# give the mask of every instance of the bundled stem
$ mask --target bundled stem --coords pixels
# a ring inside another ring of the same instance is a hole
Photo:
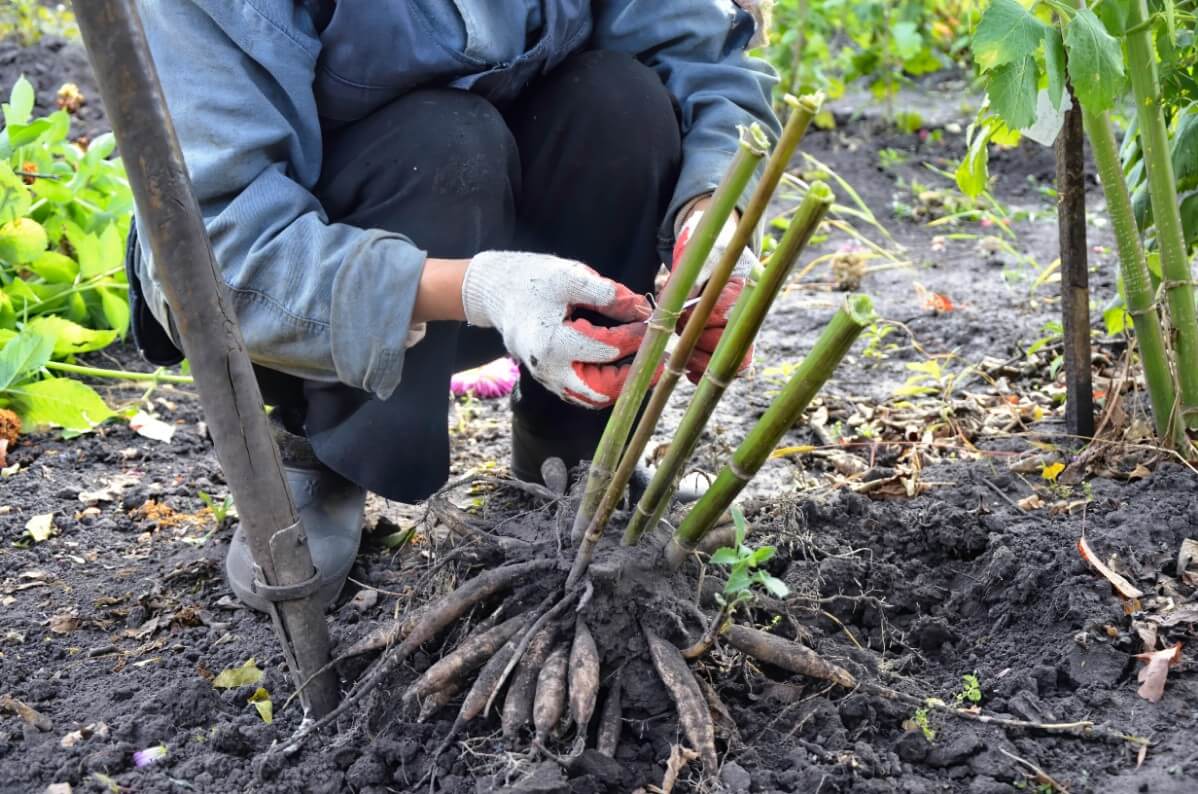
[[[797,99],[788,95],[785,100],[793,111],[782,132],[777,145],[766,164],[761,178],[738,224],[735,232],[708,280],[699,303],[695,306],[642,415],[631,439],[587,529],[588,535],[602,532],[619,502],[640,458],[653,434],[671,394],[681,377],[714,308],[737,263],[760,223],[793,155],[822,104],[822,96],[816,95]]]
[[[1128,33],[1126,39],[1129,69],[1138,115],[1140,140],[1143,150],[1157,240],[1161,253],[1162,288],[1168,299],[1170,317],[1176,336],[1176,367],[1185,425],[1198,428],[1198,316],[1195,309],[1194,283],[1190,273],[1166,125],[1162,108],[1159,75],[1147,0],[1131,0],[1129,4]]]
[[[691,291],[722,229],[768,148],[768,141],[758,125],[752,125],[742,136],[739,151],[714,195],[680,261],[669,278],[648,325],[648,330],[630,368],[630,373],[597,447],[589,471],[581,504],[575,519],[575,535],[579,534],[589,526],[621,454],[681,313],[684,302]],[[599,534],[587,532],[583,538],[567,584],[572,587],[589,564]]]
[[[871,299],[863,294],[847,298],[843,307],[839,309],[784,388],[751,430],[705,495],[698,501],[679,527],[665,551],[667,563],[675,569],[714,525],[744,487],[761,468],[781,438],[795,423],[859,336],[875,317]]]
[[[729,322],[665,456],[637,505],[624,536],[625,545],[635,544],[647,528],[654,525],[664,511],[685,463],[694,451],[703,430],[757,335],[766,315],[783,286],[797,259],[833,203],[833,193],[825,183],[818,181],[812,184],[774,255],[768,261],[761,281],[755,288],[742,293]]]
[[[1140,349],[1157,432],[1160,438],[1173,440],[1184,448],[1185,442],[1184,424],[1175,408],[1175,390],[1166,341],[1162,330],[1151,279],[1123,172],[1113,129],[1108,114],[1087,112],[1083,109],[1084,123],[1108,205],[1116,240],[1127,303]]]

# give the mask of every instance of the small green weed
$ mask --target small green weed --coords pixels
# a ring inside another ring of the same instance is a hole
[[[729,612],[738,605],[752,600],[755,596],[753,588],[758,585],[777,598],[784,598],[791,592],[783,582],[759,567],[775,556],[776,548],[772,546],[765,546],[755,549],[748,548],[744,543],[747,532],[747,523],[740,506],[732,506],[731,511],[736,531],[734,547],[722,547],[712,554],[710,561],[713,565],[726,566],[729,570],[729,576],[722,595],[717,595],[717,601]]]

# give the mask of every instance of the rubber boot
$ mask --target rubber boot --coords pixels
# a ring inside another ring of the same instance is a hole
[[[364,522],[365,490],[344,479],[317,461],[306,439],[286,432],[276,425],[275,431],[283,462],[284,475],[306,534],[313,562],[320,576],[319,596],[326,607],[331,606],[341,591],[357,555]],[[244,529],[238,525],[226,557],[226,577],[230,587],[239,600],[258,611],[268,611],[268,603],[254,588],[253,559]]]
[[[567,410],[537,410],[522,398],[519,383],[511,396],[512,420],[512,447],[511,468],[514,476],[521,481],[544,484],[540,468],[546,459],[554,457],[561,459],[571,475],[571,485],[577,475],[576,468],[581,461],[590,460],[604,430],[609,411],[595,412],[563,405]],[[629,480],[627,501],[634,505],[646,489],[651,478],[650,470],[639,462]],[[693,502],[701,497],[704,489],[685,487],[677,491],[674,498],[683,503]]]

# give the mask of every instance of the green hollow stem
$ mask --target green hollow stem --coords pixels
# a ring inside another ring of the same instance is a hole
[[[51,361],[44,365],[46,369],[73,375],[95,378],[144,382],[165,383],[184,385],[194,385],[194,379],[189,376],[167,374],[161,370],[148,373],[88,367],[61,362]]]
[[[723,468],[710,488],[685,517],[664,552],[667,565],[676,569],[696,545],[717,522],[744,487],[761,468],[786,432],[793,426],[848,352],[863,330],[876,320],[872,303],[868,295],[849,296],[834,316],[781,392],[754,426],[734,453],[731,462]]]
[[[759,331],[769,310],[802,252],[834,201],[834,194],[824,182],[816,181],[810,187],[777,249],[767,262],[762,279],[755,289],[741,295],[728,325],[663,458],[636,507],[624,534],[624,545],[635,545],[649,526],[654,526],[664,512],[685,464],[692,454],[708,421],[744,359]]]
[[[1171,439],[1185,448],[1186,443],[1184,424],[1175,408],[1175,389],[1166,340],[1162,329],[1151,278],[1123,172],[1113,128],[1108,113],[1092,113],[1083,110],[1083,120],[1106,199],[1115,236],[1128,308],[1141,354],[1156,429],[1160,439]]]
[[[619,503],[640,459],[654,432],[666,405],[682,375],[715,306],[745,248],[750,242],[798,146],[822,104],[822,95],[808,96],[798,99],[788,95],[785,99],[792,112],[772,153],[767,161],[760,179],[730,241],[708,280],[701,297],[677,341],[659,381],[655,386],[633,434],[587,528],[588,533],[602,532]]]
[[[1140,139],[1144,157],[1157,240],[1160,251],[1164,293],[1167,297],[1170,318],[1176,337],[1176,369],[1185,425],[1198,428],[1198,317],[1180,213],[1176,183],[1161,99],[1159,75],[1147,0],[1130,0],[1126,41],[1130,76],[1137,109]]]
[[[691,291],[722,229],[768,149],[768,140],[759,126],[755,124],[743,131],[738,151],[711,200],[682,257],[670,276],[648,323],[648,329],[630,368],[628,377],[597,446],[587,477],[582,500],[574,523],[574,535],[582,538],[567,584],[572,587],[589,565],[599,535],[587,531],[645,399],[688,295]]]

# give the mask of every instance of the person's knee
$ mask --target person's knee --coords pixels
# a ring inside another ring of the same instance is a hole
[[[604,50],[593,50],[573,56],[559,67],[563,103],[569,106],[571,114],[595,135],[609,141],[626,141],[629,157],[640,155],[657,159],[681,150],[681,135],[677,107],[657,73],[629,54]]]
[[[449,88],[413,91],[331,137],[325,152],[324,174],[317,191],[332,220],[403,233],[435,257],[467,257],[484,248],[505,245],[510,240],[521,177],[519,153],[514,138],[497,109],[482,97]]]

